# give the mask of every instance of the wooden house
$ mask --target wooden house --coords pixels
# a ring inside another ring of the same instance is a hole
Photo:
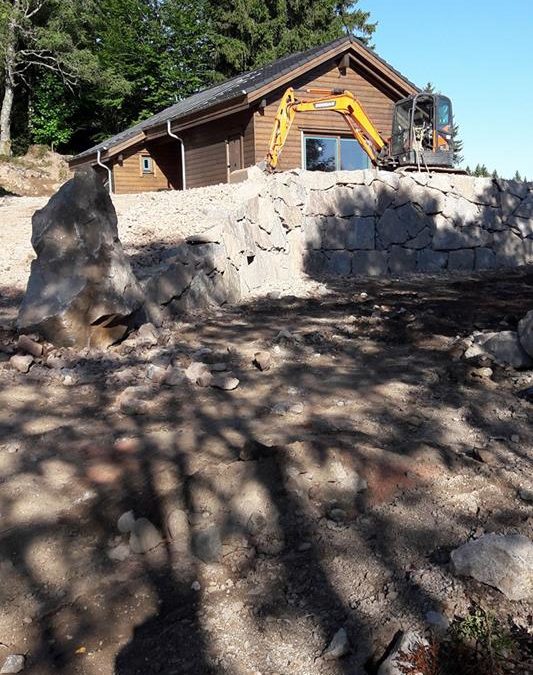
[[[228,182],[232,172],[259,162],[265,158],[275,115],[282,95],[289,85],[297,89],[320,88],[349,90],[355,94],[384,138],[390,137],[394,102],[419,90],[416,86],[358,40],[346,37],[307,51],[287,56],[265,66],[203,90],[70,159],[70,169],[92,164],[111,182],[113,192],[121,193],[190,188]],[[365,168],[368,164],[367,157],[353,138],[341,115],[324,109],[317,113],[303,113],[296,118],[281,157],[280,170],[299,167],[323,170]]]

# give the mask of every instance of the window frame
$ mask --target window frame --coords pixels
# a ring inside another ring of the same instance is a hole
[[[307,169],[306,142],[307,139],[323,140],[335,140],[336,144],[335,171],[341,171],[341,140],[351,140],[360,146],[354,136],[349,134],[326,132],[317,132],[301,130],[301,165],[304,170],[311,170]],[[362,148],[360,149],[367,158],[367,165],[366,169],[370,168],[370,160]]]
[[[149,155],[145,154],[141,154],[140,159],[140,170],[142,176],[151,176],[155,175],[155,168],[153,158]],[[145,160],[149,160],[149,169],[145,170]]]

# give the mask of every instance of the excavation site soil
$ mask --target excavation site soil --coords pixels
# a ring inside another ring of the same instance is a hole
[[[481,607],[514,633],[523,649],[496,672],[531,673],[531,603],[511,600],[494,588],[454,573],[449,553],[470,539],[492,532],[533,536],[532,402],[520,393],[533,385],[533,373],[462,358],[475,330],[515,330],[517,322],[533,305],[532,268],[453,277],[429,276],[404,279],[315,279],[291,295],[275,291],[244,304],[166,320],[160,331],[132,333],[124,342],[102,352],[46,348],[26,374],[9,367],[16,337],[11,322],[21,299],[31,253],[26,215],[18,230],[27,245],[4,250],[4,282],[0,289],[0,579],[0,662],[9,654],[25,655],[24,672],[34,675],[152,674],[359,675],[375,673],[399,630],[429,631]],[[203,387],[182,376],[191,364],[200,365],[239,384],[227,388]],[[341,628],[345,631],[343,649],[334,655],[328,645]],[[137,259],[149,256],[150,246],[145,241]],[[127,232],[120,231],[130,255]]]

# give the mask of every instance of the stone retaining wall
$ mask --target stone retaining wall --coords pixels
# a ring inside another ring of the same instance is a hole
[[[440,174],[399,174],[374,170],[327,173],[296,171],[267,176],[254,167],[249,172],[241,203],[233,211],[215,210],[206,214],[206,231],[165,253],[165,259],[144,283],[150,300],[179,311],[236,301],[275,287],[291,288],[303,276],[401,275],[410,273],[463,272],[519,266],[533,262],[533,184],[529,183]]]

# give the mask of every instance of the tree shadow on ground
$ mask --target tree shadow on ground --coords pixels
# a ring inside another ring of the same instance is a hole
[[[29,647],[29,673],[111,673],[117,674],[278,672],[339,674],[363,672],[363,664],[381,654],[399,626],[422,625],[426,610],[441,608],[450,594],[458,601],[472,593],[497,597],[502,611],[516,612],[498,594],[452,578],[446,553],[481,527],[523,531],[528,517],[514,495],[531,461],[525,449],[532,438],[527,425],[528,404],[514,397],[515,383],[502,371],[496,388],[470,380],[449,354],[450,336],[499,324],[503,310],[519,317],[530,307],[531,273],[517,271],[464,281],[414,279],[400,285],[386,280],[331,281],[332,292],[319,299],[263,300],[176,322],[163,332],[158,346],[146,349],[132,341],[105,353],[65,354],[66,368],[57,372],[37,364],[25,377],[6,370],[1,398],[2,484],[0,488],[2,605],[11,608],[1,633],[13,652]],[[149,381],[151,365],[173,363],[181,367],[198,358],[227,365],[242,383],[231,393],[189,384],[167,386]],[[147,553],[113,560],[117,547],[129,540],[117,530],[117,518],[128,509],[150,520],[164,536],[160,545]],[[339,627],[345,626],[353,650],[341,660],[323,661],[318,657]],[[501,438],[495,466],[472,461],[471,448],[491,437]],[[146,386],[140,410],[124,412],[115,400],[129,384]],[[273,368],[262,373],[251,364],[257,349],[271,349]],[[347,473],[331,482],[328,472],[340,464]],[[361,492],[349,479],[365,479],[369,487]],[[522,439],[519,445],[508,440],[515,433]]]

